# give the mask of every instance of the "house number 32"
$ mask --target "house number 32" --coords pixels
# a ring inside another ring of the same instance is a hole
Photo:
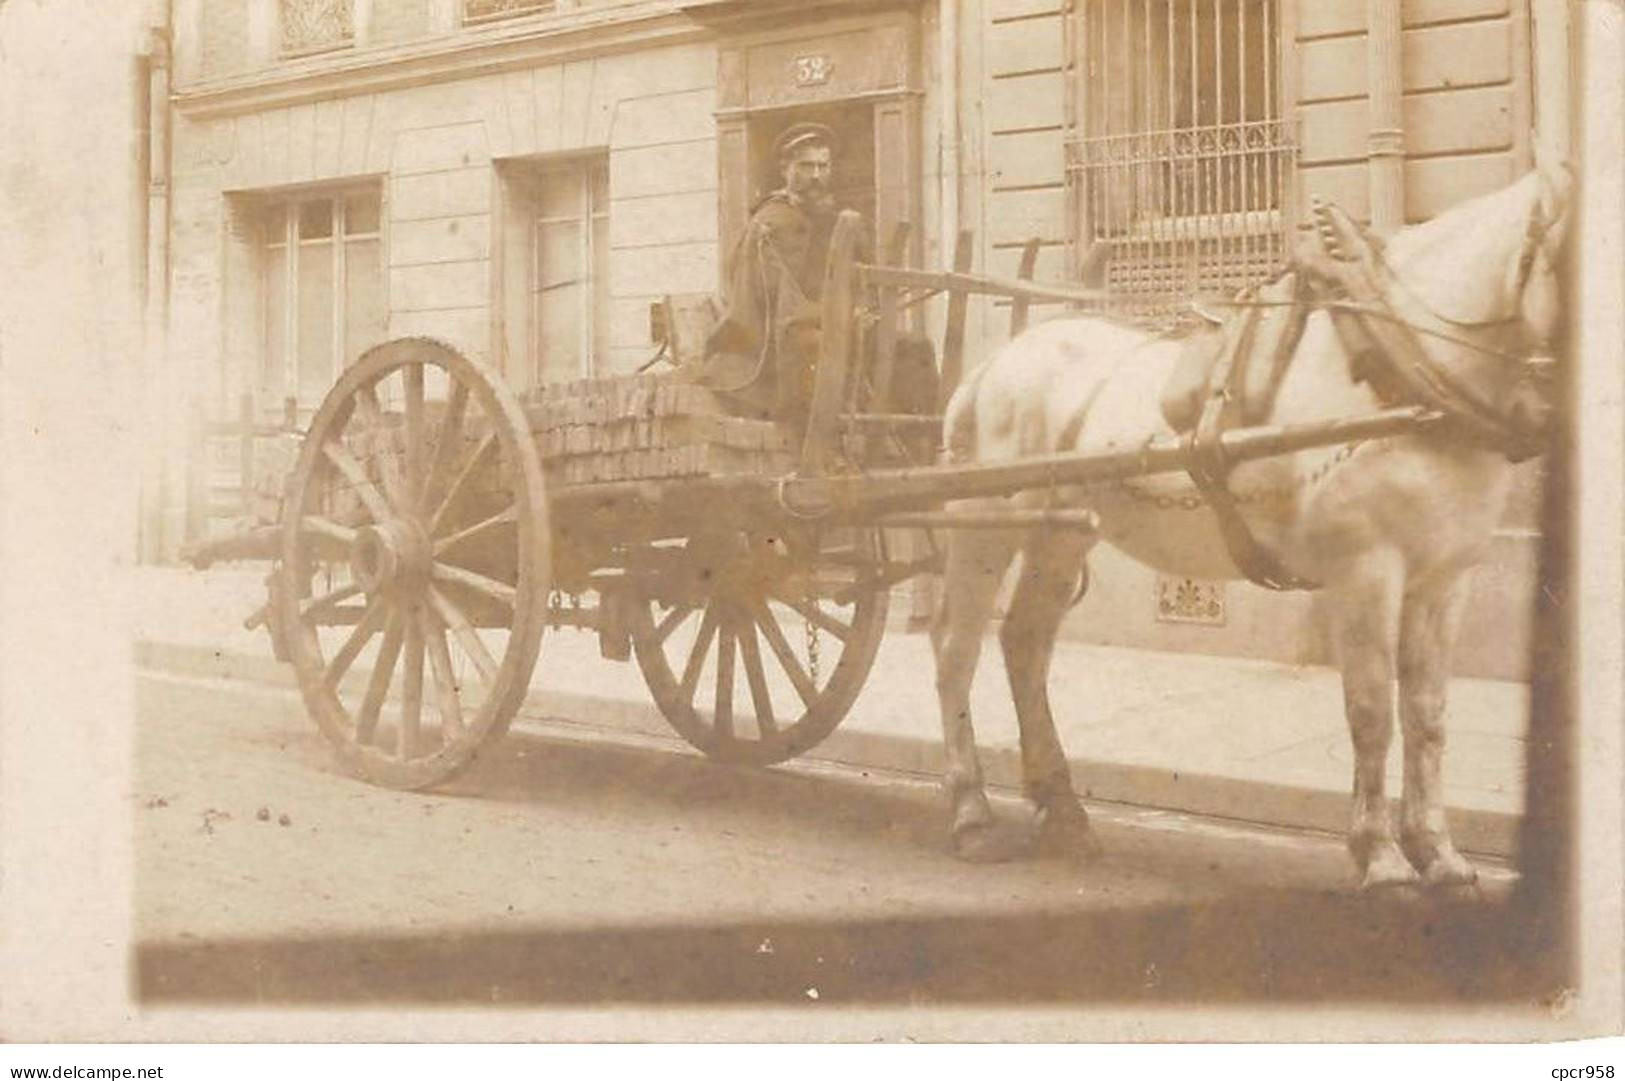
[[[828,55],[817,54],[797,57],[794,61],[794,74],[796,85],[801,86],[821,85],[827,82],[830,76],[831,64]]]

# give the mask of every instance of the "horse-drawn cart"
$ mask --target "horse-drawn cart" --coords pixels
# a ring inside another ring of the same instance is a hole
[[[1098,304],[1101,294],[1068,287],[857,264],[857,222],[843,218],[833,238],[824,294],[822,350],[805,438],[794,447],[775,423],[731,416],[714,394],[673,374],[582,381],[519,397],[490,369],[431,339],[402,339],[373,347],[342,374],[306,429],[274,524],[196,549],[194,563],[249,556],[272,559],[268,605],[253,618],[269,628],[279,657],[293,665],[309,712],[352,772],[372,782],[415,789],[445,781],[509,726],[530,684],[547,626],[595,631],[605,657],[636,660],[659,709],[686,741],[719,760],[768,765],[804,753],[832,732],[852,706],[877,655],[893,585],[940,565],[934,542],[898,544],[907,530],[1033,527],[1091,528],[1087,510],[1017,508],[969,513],[944,508],[953,500],[1185,469],[1195,452],[1233,462],[1310,447],[1416,430],[1439,420],[1436,411],[1409,405],[1353,419],[1159,439],[1113,453],[1047,455],[1002,462],[934,462],[941,418],[891,413],[884,396],[902,308],[932,291],[949,294],[948,338],[942,349],[945,386],[957,384],[966,297],[983,293],[1011,297],[1013,330],[1021,329],[1030,302]],[[873,297],[874,318],[858,318],[859,297]]]
[[[1095,318],[1055,320],[1022,333],[1030,304],[1110,305],[1100,292],[1030,282],[1031,245],[1019,281],[928,271],[857,263],[859,222],[844,215],[832,235],[811,400],[803,432],[738,415],[682,373],[584,381],[518,397],[489,369],[429,339],[395,340],[368,350],[338,380],[304,434],[272,525],[199,548],[193,562],[254,556],[274,560],[264,621],[280,656],[294,666],[307,708],[348,769],[373,782],[416,789],[446,780],[508,726],[528,690],[547,626],[595,631],[605,657],[636,660],[662,714],[687,741],[718,760],[768,765],[801,754],[830,734],[852,706],[878,653],[892,586],[941,566],[947,603],[933,636],[956,851],[973,859],[996,851],[969,719],[968,688],[998,587],[1018,550],[1024,567],[1000,632],[1023,746],[1023,783],[1049,835],[1084,855],[1096,847],[1055,730],[1045,685],[1051,646],[1093,540],[1105,537],[1136,559],[1185,572],[1243,576],[1276,588],[1328,588],[1356,761],[1351,849],[1367,884],[1471,882],[1473,873],[1444,828],[1440,763],[1449,659],[1472,568],[1485,553],[1511,484],[1509,462],[1544,448],[1557,360],[1568,177],[1535,173],[1390,238],[1377,238],[1333,206],[1314,203],[1311,241],[1277,280],[1239,298],[1221,330],[1176,340]],[[940,374],[951,395],[941,417],[897,413],[888,398],[904,307],[939,292],[949,296]],[[960,381],[966,300],[977,293],[1011,298],[1013,342]],[[1383,789],[1397,684],[1407,763],[1396,839]],[[1183,471],[1176,498],[1137,479]]]

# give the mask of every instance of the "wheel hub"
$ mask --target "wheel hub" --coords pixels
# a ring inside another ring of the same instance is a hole
[[[432,548],[426,532],[420,524],[410,519],[395,518],[358,529],[352,548],[350,560],[356,581],[367,593],[374,593],[392,586],[408,584],[419,585],[427,581],[432,563]]]

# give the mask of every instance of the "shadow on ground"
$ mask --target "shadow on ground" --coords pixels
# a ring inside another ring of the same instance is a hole
[[[435,937],[382,936],[147,945],[136,949],[137,998],[145,1002],[281,1003],[726,1004],[761,1003],[1006,1003],[1160,1001],[1398,1002],[1539,1002],[1558,985],[1520,949],[1517,912],[1505,904],[1262,893],[1192,906],[1160,906],[1077,914],[678,926],[526,931]]]

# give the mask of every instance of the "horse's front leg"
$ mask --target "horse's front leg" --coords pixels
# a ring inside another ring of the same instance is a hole
[[[951,835],[956,855],[972,861],[1006,859],[1012,854],[1002,850],[993,829],[994,819],[985,794],[970,713],[970,689],[981,648],[983,633],[993,611],[997,590],[1015,551],[1015,538],[1002,531],[963,531],[949,534],[941,598],[931,628],[946,761],[945,786],[951,807]]]
[[[1036,533],[1024,552],[1020,577],[999,634],[1020,732],[1024,790],[1038,812],[1042,846],[1063,855],[1086,859],[1099,855],[1100,847],[1085,810],[1073,788],[1069,764],[1057,733],[1046,686],[1058,629],[1079,584],[1091,538],[1077,532],[1043,531]]]
[[[1429,886],[1462,885],[1476,881],[1476,872],[1453,846],[1445,818],[1442,789],[1442,759],[1445,742],[1443,721],[1452,652],[1469,592],[1469,576],[1464,573],[1438,592],[1407,599],[1402,613],[1399,656],[1399,701],[1403,737],[1404,773],[1400,820],[1402,849],[1409,860]]]
[[[1347,720],[1354,749],[1353,811],[1348,846],[1362,874],[1361,889],[1413,883],[1418,877],[1393,839],[1385,782],[1386,761],[1393,734],[1393,686],[1404,569],[1397,552],[1379,551],[1364,554],[1339,579],[1335,596],[1338,643]]]

